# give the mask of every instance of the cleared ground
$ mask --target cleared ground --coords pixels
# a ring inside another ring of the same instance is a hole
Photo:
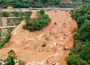
[[[55,63],[59,64],[60,65],[67,65],[65,61],[66,55],[67,57],[69,53],[69,49],[73,46],[73,36],[72,32],[76,26],[76,24],[74,20],[72,20],[71,15],[70,16],[69,11],[52,10],[49,11],[46,11],[46,15],[47,13],[51,19],[51,23],[47,26],[41,30],[40,31],[32,32],[28,31],[23,29],[23,25],[26,23],[23,21],[22,22],[20,25],[15,28],[11,34],[11,38],[9,43],[7,45],[6,44],[4,48],[0,49],[0,58],[2,59],[6,58],[7,54],[7,52],[11,49],[13,49],[15,51],[17,58],[17,59],[22,60],[28,63],[28,65],[51,65]],[[33,12],[32,17],[33,18],[37,16],[36,11],[31,11]],[[45,46],[47,47],[42,47],[43,44],[47,45]],[[66,49],[68,50],[65,50]]]

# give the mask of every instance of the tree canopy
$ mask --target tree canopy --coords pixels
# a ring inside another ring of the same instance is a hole
[[[78,28],[74,37],[74,42],[75,42],[74,46],[71,50],[71,52],[67,59],[68,65],[90,65],[90,4],[86,3],[88,4],[84,3],[86,4],[82,4],[79,8],[77,8],[73,11],[72,12],[72,16],[77,22]]]

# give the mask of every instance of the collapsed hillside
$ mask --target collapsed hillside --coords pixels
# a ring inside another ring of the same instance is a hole
[[[56,11],[53,10],[49,10],[51,11],[47,11],[44,13],[48,14],[51,20],[51,23],[47,26],[46,27],[39,31],[31,32],[23,29],[23,25],[26,23],[24,21],[12,31],[11,36],[10,42],[6,45],[5,44],[4,48],[0,49],[0,59],[2,59],[6,58],[7,54],[8,51],[12,49],[13,50],[15,51],[17,58],[17,59],[25,61],[28,65],[50,65],[55,64],[62,65],[66,65],[65,59],[68,55],[69,54],[69,50],[73,45],[73,33],[72,33],[75,28],[76,28],[76,24],[74,20],[72,20],[71,16],[69,12],[70,11],[64,11],[56,10],[58,11],[54,10]],[[33,13],[31,17],[32,18],[36,17],[36,11],[32,11]]]

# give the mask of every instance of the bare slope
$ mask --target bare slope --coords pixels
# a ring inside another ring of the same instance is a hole
[[[58,11],[50,10],[51,11],[46,11],[46,15],[47,13],[51,19],[51,23],[46,27],[44,28],[40,31],[32,32],[25,30],[22,28],[25,23],[24,21],[18,26],[14,29],[11,35],[11,37],[10,41],[4,48],[0,49],[0,58],[5,58],[7,56],[7,52],[11,49],[13,49],[15,51],[17,58],[18,59],[22,60],[30,64],[35,65],[53,65],[51,64],[56,63],[62,65],[66,65],[65,58],[69,53],[69,50],[65,50],[65,48],[70,49],[73,45],[73,36],[72,32],[73,30],[76,26],[75,20],[74,22],[70,16],[69,12],[62,11]],[[36,17],[35,11],[33,11],[33,15],[32,18]],[[45,46],[47,47],[42,47],[43,44],[47,45]]]

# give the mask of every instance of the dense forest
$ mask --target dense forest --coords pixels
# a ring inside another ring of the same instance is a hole
[[[35,7],[73,7],[73,4],[77,4],[76,3],[80,4],[81,1],[88,2],[90,2],[90,0],[0,0],[0,7],[5,8],[8,6],[13,6],[15,8],[22,8]]]
[[[71,52],[67,59],[68,63],[68,65],[90,65],[90,2],[89,4],[87,3],[88,4],[83,4],[78,8],[77,8],[72,12],[72,16],[77,22],[78,27],[75,32],[76,33],[74,37],[74,44],[75,42],[73,49],[72,47]]]

